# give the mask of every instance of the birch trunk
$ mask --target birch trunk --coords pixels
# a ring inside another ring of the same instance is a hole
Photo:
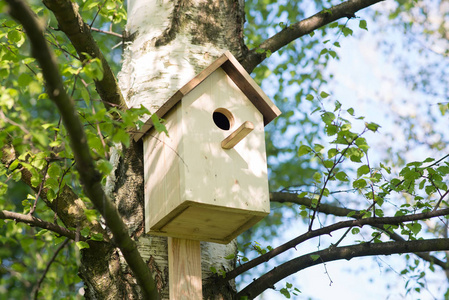
[[[129,107],[139,107],[143,105],[153,112],[186,83],[228,49],[238,58],[247,50],[243,43],[244,0],[130,0],[128,7],[128,22],[126,30],[129,38],[125,46],[123,67],[119,75],[120,87]],[[116,200],[118,207],[138,245],[141,254],[153,272],[163,299],[168,299],[168,277],[167,244],[166,238],[147,235],[144,231],[143,177],[142,146],[141,142],[136,142],[125,152],[125,157],[121,159],[117,156],[115,178],[111,178],[108,187]],[[238,250],[235,241],[227,245],[201,242],[202,258],[203,292],[204,299],[231,299],[235,293],[234,285],[216,286],[210,268],[230,270],[234,267],[235,261],[223,259],[228,255]],[[125,288],[138,298],[139,293],[132,280],[123,280]],[[129,275],[122,260],[121,273]]]

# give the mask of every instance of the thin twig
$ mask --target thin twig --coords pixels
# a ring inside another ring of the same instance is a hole
[[[449,188],[440,198],[436,205],[435,204],[435,209],[434,207],[433,211],[436,211],[444,198],[449,192]]]
[[[64,236],[71,239],[75,239],[75,233],[72,231],[53,223],[47,222],[43,220],[28,214],[27,215],[9,211],[4,210],[0,210],[0,219],[8,220],[12,220],[16,222],[19,222],[51,231],[61,236]]]
[[[51,162],[47,161],[43,173],[43,178],[40,184],[38,192],[36,195],[35,200],[33,206],[28,214],[33,215],[36,209],[37,203],[41,193],[43,189],[44,184],[45,184],[47,172],[49,167],[50,163]]]
[[[0,116],[3,120],[12,125],[19,127],[26,135],[30,135],[30,132],[22,125],[15,122],[7,117],[6,116],[3,111],[4,110],[0,110]]]
[[[105,0],[99,8],[96,13],[90,25],[88,26],[92,29],[93,24],[95,21],[99,13],[104,6],[107,1],[108,0]]]
[[[373,217],[376,217],[375,206],[376,201],[375,198],[375,194],[373,182],[370,179],[370,183],[372,195],[373,204],[372,202],[373,210]],[[369,169],[371,179],[372,177],[373,179],[373,174],[372,170],[370,166],[368,154],[368,150],[365,154],[366,154],[367,165]]]
[[[436,161],[428,166],[424,167],[425,168],[434,167],[432,166],[436,165],[442,161],[449,157],[449,154],[446,155],[440,159]]]
[[[36,284],[36,285],[34,288],[34,299],[36,300],[38,299],[38,295],[40,288],[40,287],[48,272],[50,268],[50,267],[55,260],[60,251],[67,245],[70,240],[70,239],[67,238],[56,250],[52,257],[47,264],[46,268],[43,273],[41,277]]]
[[[97,28],[93,28],[92,26],[91,30],[94,31],[107,34],[121,38],[123,38],[123,35],[110,31],[105,31]]]

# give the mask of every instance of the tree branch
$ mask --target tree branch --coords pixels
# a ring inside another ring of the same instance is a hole
[[[41,192],[41,198],[45,201],[46,205],[54,211],[62,221],[67,228],[73,227],[74,228],[90,228],[91,232],[96,233],[102,233],[106,240],[108,238],[107,234],[101,226],[101,224],[95,220],[90,221],[86,216],[84,212],[87,208],[84,203],[72,189],[65,184],[58,193],[57,198],[52,201],[48,201],[47,196],[47,188],[44,187]],[[6,144],[2,149],[1,161],[8,167],[14,160],[18,159],[15,150],[12,145]],[[21,181],[38,193],[38,189],[31,184],[32,173],[26,168],[21,168]],[[20,163],[18,167],[21,167]]]
[[[312,204],[312,200],[310,198],[302,197],[298,197],[298,194],[294,193],[278,192],[271,192],[270,195],[270,201],[273,202],[284,203],[288,202],[306,206],[310,208]],[[353,213],[352,217],[357,219],[357,218],[361,217],[361,213],[357,210],[349,209],[327,204],[320,203],[319,212],[325,214],[343,217],[347,217],[349,213]]]
[[[0,210],[0,219],[9,220],[14,220],[15,222],[19,222],[24,223],[31,226],[49,230],[61,236],[64,236],[75,241],[76,237],[76,232],[72,231],[53,223],[47,222],[43,220],[28,214],[26,215],[14,212],[4,210]],[[84,241],[87,240],[83,237],[79,238]]]
[[[356,12],[384,0],[349,0],[340,4],[324,10],[308,18],[286,27],[282,30],[260,44],[258,48],[250,50],[241,63],[248,73],[251,73],[256,66],[266,59],[266,51],[273,53],[294,40],[312,32],[317,29],[341,18],[350,18],[354,17]]]
[[[258,257],[232,270],[226,274],[225,280],[230,280],[256,266],[270,260],[274,257],[298,245],[303,242],[312,238],[331,233],[334,231],[345,228],[358,227],[362,227],[366,225],[374,226],[380,228],[384,225],[396,225],[408,222],[423,220],[435,217],[449,215],[449,208],[448,208],[437,211],[394,217],[375,217],[353,220],[339,222],[316,230],[309,231]]]
[[[133,272],[146,298],[157,299],[158,295],[155,283],[148,268],[137,249],[135,242],[130,238],[127,228],[112,201],[104,192],[101,183],[101,176],[96,169],[89,148],[82,124],[75,109],[73,100],[67,95],[53,54],[45,40],[41,26],[36,16],[22,0],[6,0],[10,6],[10,14],[22,24],[30,40],[33,55],[40,64],[47,87],[47,93],[59,110],[71,142],[71,147],[75,156],[76,164],[85,193],[105,219],[107,225],[113,234],[114,240],[120,249],[130,268]]]
[[[58,22],[60,29],[65,33],[72,43],[81,59],[84,60],[86,56],[82,53],[88,53],[91,57],[100,59],[104,70],[103,79],[99,81],[95,80],[96,89],[106,107],[117,106],[124,111],[127,107],[122,95],[115,76],[94,39],[91,33],[91,29],[84,21],[78,11],[79,7],[75,2],[68,0],[43,0],[44,5],[53,12]]]
[[[270,201],[274,202],[283,203],[289,202],[290,203],[294,203],[300,205],[304,205],[310,208],[312,207],[312,201],[310,198],[300,197],[294,193],[278,192],[270,193]],[[344,208],[332,205],[326,204],[320,204],[320,212],[325,214],[342,217],[347,217],[351,212],[351,218],[359,219],[362,215],[360,211],[351,209]],[[431,262],[439,266],[446,271],[449,267],[448,262],[443,261],[427,253],[413,253],[424,260]],[[397,241],[404,241],[404,238],[399,235],[392,230],[387,230],[381,225],[370,225],[383,231],[390,236],[391,239]]]
[[[268,288],[273,287],[275,283],[292,274],[312,266],[323,263],[343,259],[349,260],[355,257],[382,255],[400,254],[414,252],[441,251],[449,250],[449,239],[443,239],[418,240],[398,242],[372,243],[364,243],[356,245],[341,247],[331,247],[324,250],[311,253],[298,257],[278,266],[254,281],[237,294],[236,299],[246,296],[251,300]]]

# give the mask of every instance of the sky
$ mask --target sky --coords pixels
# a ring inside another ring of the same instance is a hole
[[[392,64],[389,56],[378,48],[379,39],[386,39],[395,44],[396,50],[406,51],[401,41],[402,37],[400,32],[391,30],[388,35],[364,14],[360,12],[357,16],[366,17],[368,22],[368,31],[357,30],[358,20],[349,26],[354,29],[356,37],[343,38],[339,40],[341,47],[338,51],[340,59],[332,62],[329,67],[334,76],[329,85],[329,90],[334,98],[339,100],[346,109],[352,106],[356,111],[356,115],[364,115],[367,121],[377,123],[382,126],[379,133],[370,137],[374,151],[374,160],[378,161],[386,155],[386,147],[394,141],[400,145],[406,141],[405,133],[399,130],[391,118],[390,108],[396,113],[405,117],[413,117],[420,112],[419,102],[424,98],[419,93],[411,91],[401,80],[402,70],[399,65]],[[405,293],[405,286],[409,280],[408,287],[417,287],[417,281],[412,278],[398,274],[405,268],[405,259],[399,256],[383,256],[376,258],[357,258],[350,261],[339,261],[308,268],[286,279],[303,292],[292,299],[312,299],[317,300],[340,299],[356,299],[373,300],[386,299],[395,300],[404,299],[408,300],[417,299],[443,299],[443,294],[449,286],[444,273],[438,269],[435,275],[429,274],[427,266],[421,262],[417,269],[427,271],[428,276],[421,293]],[[313,242],[299,248],[296,254],[292,249],[288,256],[292,257],[317,250],[317,242]],[[432,155],[419,148],[407,153],[407,159],[411,161]],[[284,235],[293,237],[308,230],[299,221]],[[279,292],[267,291],[256,299],[285,299]],[[414,51],[403,54],[410,56],[411,60],[421,58]],[[427,97],[428,105],[433,105],[433,100]],[[278,283],[275,288],[281,288],[283,283]],[[403,98],[411,100],[404,105]],[[447,122],[444,118],[441,122]]]

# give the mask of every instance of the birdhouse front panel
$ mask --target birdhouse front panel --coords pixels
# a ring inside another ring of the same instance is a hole
[[[188,94],[165,116],[169,138],[163,134],[156,134],[153,128],[145,139],[145,186],[147,219],[146,224],[147,232],[155,234],[225,243],[229,242],[239,234],[252,226],[269,213],[269,197],[265,148],[263,115],[220,67]],[[249,130],[237,143],[228,149],[224,148],[222,141],[240,128],[246,128],[245,123]]]
[[[198,87],[185,96],[182,102],[183,135],[184,159],[186,163],[186,176],[185,180],[186,192],[185,199],[193,199],[200,203],[209,203],[223,207],[236,208],[245,210],[269,212],[267,173],[263,116],[231,80],[222,69],[218,69]],[[255,128],[244,138],[231,149],[222,149],[222,141],[245,122],[251,122]]]

